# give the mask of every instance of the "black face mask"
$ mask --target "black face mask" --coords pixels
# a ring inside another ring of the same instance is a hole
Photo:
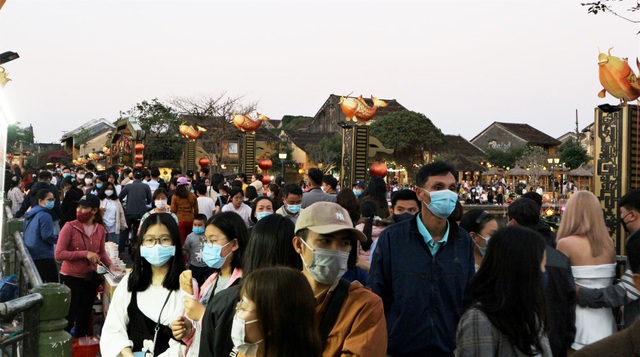
[[[398,223],[404,221],[412,219],[415,216],[407,212],[404,213],[400,214],[393,214],[392,217],[394,223]]]
[[[623,228],[627,233],[631,233],[629,229],[624,221],[624,219],[631,213],[626,213],[628,214],[624,216],[619,219],[621,224]]]

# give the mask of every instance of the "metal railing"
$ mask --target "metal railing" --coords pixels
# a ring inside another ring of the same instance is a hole
[[[15,332],[5,339],[0,339],[0,351],[3,356],[38,356],[39,318],[40,308],[45,300],[40,293],[30,293],[31,289],[42,285],[42,280],[28,251],[24,244],[21,232],[16,230],[12,235],[4,235],[5,239],[12,240],[9,244],[3,244],[4,247],[12,246],[14,248],[1,252],[3,275],[16,274],[18,286],[18,298],[0,304],[0,321],[19,321]],[[13,217],[9,208],[5,205],[4,220],[5,233],[7,230],[7,224]]]

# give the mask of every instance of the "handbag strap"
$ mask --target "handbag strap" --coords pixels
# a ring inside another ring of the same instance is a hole
[[[347,280],[341,278],[330,299],[329,305],[320,322],[319,328],[319,332],[322,344],[325,345],[330,332],[333,328],[336,322],[345,300],[348,295],[348,291],[350,284]]]

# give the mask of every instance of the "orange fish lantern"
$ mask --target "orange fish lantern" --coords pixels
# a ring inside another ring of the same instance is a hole
[[[619,58],[611,55],[610,52],[612,48],[610,48],[608,54],[600,53],[598,57],[599,75],[600,84],[605,88],[598,93],[598,97],[604,98],[607,92],[620,100],[623,104],[629,101],[637,100],[640,96],[640,84],[636,75],[629,66],[627,58]],[[636,65],[640,70],[640,62],[636,57]]]
[[[238,114],[234,114],[232,118],[232,122],[237,128],[243,132],[253,133],[260,127],[263,121],[268,121],[269,119],[267,116],[257,113],[257,119],[253,119],[247,114],[242,115]]]
[[[341,96],[339,104],[346,117],[347,121],[353,120],[358,122],[365,123],[374,118],[379,108],[388,106],[386,102],[375,97],[371,96],[373,106],[368,106],[365,100],[360,96],[357,98]]]
[[[179,126],[179,131],[181,135],[185,138],[192,140],[194,140],[200,137],[202,133],[206,131],[206,129],[197,125],[191,125],[185,122]]]

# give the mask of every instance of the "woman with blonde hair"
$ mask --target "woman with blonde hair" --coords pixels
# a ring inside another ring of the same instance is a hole
[[[578,191],[571,196],[567,203],[557,235],[557,249],[566,255],[570,261],[576,285],[591,288],[602,288],[612,284],[616,267],[615,258],[616,254],[614,244],[606,227],[602,210],[599,200],[593,193],[586,191]],[[594,309],[576,306],[576,336],[571,348],[578,350],[585,346],[610,335],[615,332],[615,323],[611,309],[607,308]]]

